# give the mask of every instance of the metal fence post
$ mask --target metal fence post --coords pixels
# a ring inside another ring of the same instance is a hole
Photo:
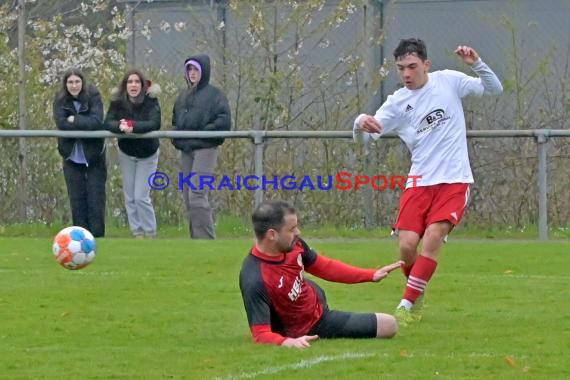
[[[536,133],[538,165],[537,182],[538,190],[538,220],[539,240],[548,240],[547,201],[547,156],[548,150],[549,130],[541,130]]]
[[[374,208],[370,206],[373,199],[374,199],[374,195],[372,186],[365,186],[362,191],[363,196],[364,198],[362,204],[362,213],[364,217],[364,225],[365,229],[372,229],[374,226],[373,213],[374,215]],[[377,173],[377,165],[375,165],[375,157],[367,145],[364,148],[364,171],[365,175],[372,179]]]
[[[127,63],[132,67],[136,67],[136,34],[135,27],[136,29],[135,18],[135,10],[137,5],[133,6],[128,5],[127,3],[126,8],[126,22],[131,30],[132,34],[129,40],[127,46]]]
[[[255,208],[262,203],[264,198],[262,176],[263,178],[263,168],[264,142],[265,140],[263,131],[252,131],[253,142],[255,145],[255,152],[254,163],[255,175],[258,179],[257,183],[257,187],[255,190]]]

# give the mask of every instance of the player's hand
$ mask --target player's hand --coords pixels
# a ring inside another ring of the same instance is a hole
[[[401,267],[404,263],[405,262],[400,260],[392,264],[387,265],[379,269],[374,273],[372,281],[374,282],[378,282],[382,280],[388,276],[390,272],[391,272]]]
[[[366,132],[371,133],[381,133],[383,129],[381,125],[374,117],[369,115],[364,115],[361,119],[359,123],[361,129]]]
[[[318,335],[314,335],[308,336],[307,335],[297,338],[287,338],[282,344],[282,346],[299,348],[302,349],[310,347],[310,341],[316,340],[320,337]]]
[[[472,48],[468,46],[458,46],[455,50],[454,52],[462,59],[465,64],[469,65],[473,65],[480,57],[478,53]]]

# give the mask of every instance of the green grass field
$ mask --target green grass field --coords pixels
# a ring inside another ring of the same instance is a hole
[[[252,239],[223,239],[207,242],[182,239],[161,239],[150,241],[112,238],[98,240],[98,256],[91,266],[79,271],[68,271],[59,266],[51,255],[51,238],[0,237],[0,379],[240,379],[244,378],[313,379],[427,379],[518,379],[523,378],[570,379],[570,290],[570,243],[561,241],[545,243],[523,241],[453,240],[444,248],[437,272],[428,289],[424,319],[420,324],[404,329],[392,340],[317,340],[309,350],[299,350],[252,344],[237,282],[241,261],[252,244]],[[398,271],[382,283],[349,285],[320,282],[327,293],[331,307],[346,310],[392,312],[402,293],[403,277]],[[395,260],[397,248],[394,240],[348,239],[312,239],[307,234],[306,239],[317,251],[359,266],[378,266]]]

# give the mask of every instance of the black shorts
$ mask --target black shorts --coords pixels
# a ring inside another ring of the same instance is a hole
[[[357,313],[333,310],[326,308],[322,316],[315,326],[310,331],[307,335],[318,335],[321,339],[336,338],[375,338],[377,335],[377,316],[373,313]]]

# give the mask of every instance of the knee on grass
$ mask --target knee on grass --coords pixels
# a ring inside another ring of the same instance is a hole
[[[398,328],[397,322],[394,316],[388,314],[380,313],[376,313],[377,321],[377,338],[391,338],[395,336],[397,332]]]

